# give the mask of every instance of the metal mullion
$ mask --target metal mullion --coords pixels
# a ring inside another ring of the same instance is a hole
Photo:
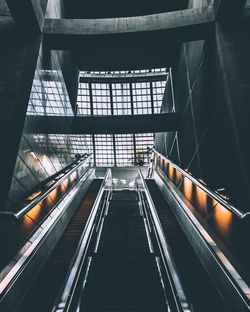
[[[150,82],[150,94],[151,104],[152,114],[156,113],[154,111],[154,105],[153,90],[153,84],[154,83]]]
[[[93,104],[93,99],[92,84],[90,83],[88,83],[89,89],[90,104],[91,115],[93,116],[94,115]]]
[[[136,148],[136,143],[135,134],[133,134],[133,140],[134,154],[134,163],[136,166],[137,161]]]
[[[132,83],[129,83],[130,94],[131,108],[131,114],[134,115],[134,107],[133,96],[133,92]]]
[[[169,70],[170,80],[171,89],[172,99],[172,112],[175,112],[176,111],[175,98],[174,90],[173,81],[172,73],[172,69],[171,66]]]
[[[114,134],[112,135],[113,141],[113,146],[114,160],[114,165],[116,168],[117,164],[116,153],[115,138],[115,135]]]
[[[92,138],[93,150],[94,166],[96,166],[96,155],[95,142],[95,138],[94,134],[92,134]]]
[[[113,102],[113,94],[112,85],[113,84],[109,83],[109,87],[110,99],[111,111],[111,115],[114,115]]]

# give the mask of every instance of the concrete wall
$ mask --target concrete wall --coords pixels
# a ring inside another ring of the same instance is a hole
[[[79,70],[74,61],[72,55],[70,51],[58,51],[60,61],[63,75],[71,104],[72,106],[73,111],[76,112],[76,107],[78,90],[79,78]]]
[[[69,52],[53,51],[48,51],[41,45],[38,57],[26,116],[16,159],[15,166],[12,177],[7,202],[1,209],[16,211],[18,208],[18,204],[35,185],[62,168],[72,161],[67,152],[67,136],[61,141],[59,137],[51,135],[39,135],[33,130],[34,126],[29,118],[29,115],[46,115],[50,114],[63,115],[73,115],[72,104],[75,105],[77,94],[78,73],[70,61],[70,57]],[[63,12],[63,7],[55,5],[59,2],[49,1],[49,11],[52,16],[60,16]],[[0,14],[5,14],[10,15],[8,8],[4,0],[0,1]],[[54,148],[58,143],[58,149]],[[70,81],[72,83],[70,88]],[[68,85],[64,82],[67,81]],[[63,150],[62,145],[65,147]]]
[[[217,24],[213,35],[209,40],[182,44],[179,59],[173,70],[173,74],[176,108],[182,117],[182,126],[178,134],[181,166],[190,170],[196,178],[201,178],[213,189],[225,187],[233,202],[244,210],[247,210],[249,201],[249,180],[250,176],[249,159],[250,146],[248,137],[250,132],[250,125],[249,121],[250,113],[249,107],[250,93],[250,68],[249,21],[242,22],[235,20],[233,25],[222,25]],[[156,135],[156,147],[167,156],[178,162],[177,151],[177,143],[172,132],[166,135]],[[172,103],[170,92],[166,96],[164,105],[165,111]],[[200,5],[202,1],[190,1],[191,5]],[[221,26],[224,32],[222,36],[221,32]]]
[[[1,45],[0,54],[0,108],[0,159],[2,166],[2,170],[0,180],[1,195],[0,202],[0,210],[4,209],[5,204],[15,164],[17,153],[25,118],[29,97],[31,87],[38,55],[41,38],[40,33],[29,37],[22,32],[22,28],[15,25],[12,19],[5,0],[0,0],[0,17],[1,21],[0,38]]]
[[[203,7],[208,5],[212,3],[213,0],[190,0],[189,3],[188,8],[194,8]]]
[[[46,76],[42,64],[42,49],[41,49],[38,60],[29,103],[27,114],[17,156],[15,168],[13,174],[6,210],[16,211],[18,203],[34,186],[50,175],[61,169],[74,159],[69,158],[67,153],[63,154],[58,150],[52,148],[55,140],[60,144],[56,136],[44,135],[39,135],[33,130],[34,126],[29,117],[30,114],[34,115],[47,115],[50,111],[54,112],[55,105],[60,112],[59,115],[73,114],[58,57],[57,53],[52,54],[51,68],[46,70]],[[56,102],[54,99],[55,97],[59,99]],[[46,77],[50,79],[48,82]],[[53,87],[50,86],[53,82]]]
[[[1,0],[0,3],[0,15],[3,16],[11,16],[10,12],[5,0]]]

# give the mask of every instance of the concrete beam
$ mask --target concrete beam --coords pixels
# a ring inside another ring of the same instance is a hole
[[[37,32],[35,33],[42,32],[42,31],[44,24],[44,13],[43,8],[46,7],[47,0],[23,0],[25,1],[17,0],[6,0],[8,6],[15,22],[17,23],[18,27],[20,27],[26,31],[31,32]],[[46,2],[45,4],[41,5],[41,1]]]
[[[97,116],[75,117],[40,116],[28,116],[30,122],[35,133],[52,134],[121,134],[142,133],[159,132],[176,131],[179,127],[179,115],[176,113],[169,113],[167,114],[143,115],[117,116]],[[28,128],[23,131],[29,132]]]
[[[214,19],[214,13],[212,5],[207,7],[190,9],[151,15],[122,18],[90,19],[46,19],[43,30],[45,43],[52,49],[71,49],[82,46],[86,49],[97,48],[101,49],[106,48],[128,47],[132,40],[134,45],[139,47],[142,43],[151,46],[157,42],[162,45],[163,42],[176,42],[191,41],[205,38],[211,29]]]
[[[162,81],[166,81],[167,77],[167,73],[155,73],[151,72],[153,73],[148,73],[144,75],[142,74],[127,74],[123,76],[122,74],[107,75],[103,74],[94,75],[90,74],[85,74],[81,76],[80,77],[80,82],[103,83],[122,83],[141,82],[145,82]]]

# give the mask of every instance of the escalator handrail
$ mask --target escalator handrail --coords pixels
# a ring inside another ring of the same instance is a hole
[[[51,229],[60,216],[62,210],[60,208],[55,215],[47,222],[47,218],[44,222],[45,223],[42,228],[42,230],[38,235],[34,232],[34,240],[31,236],[30,242],[32,242],[24,251],[21,256],[13,266],[9,272],[0,280],[0,304],[8,291],[16,281],[18,281],[22,273],[29,263],[32,258],[48,235],[49,235]],[[78,183],[82,183],[87,180],[89,176],[93,173],[94,169],[88,169],[83,175],[77,184],[72,188],[66,196],[68,196],[67,200],[62,203],[64,206],[71,202],[71,200],[76,192],[76,188],[79,187]]]
[[[240,298],[241,303],[249,309],[250,291],[248,284],[235,267],[227,258],[219,247],[207,231],[201,224],[192,212],[187,206],[176,190],[172,187],[168,180],[163,182],[169,191],[172,195],[175,201],[179,206],[181,210],[185,213],[188,219],[193,228],[192,231],[196,232],[200,238],[202,242],[206,248],[212,256],[217,265],[226,277],[229,284],[231,288],[235,290],[238,294],[238,298]],[[161,179],[160,174],[159,177]],[[200,259],[202,260],[202,256]]]
[[[77,286],[83,263],[85,262],[86,256],[87,251],[90,239],[92,235],[94,227],[95,227],[96,217],[98,213],[101,201],[104,192],[108,187],[109,193],[112,189],[112,183],[107,186],[107,182],[110,176],[112,182],[112,177],[111,169],[107,169],[105,176],[98,193],[94,203],[89,217],[80,239],[75,255],[71,263],[69,272],[62,287],[58,297],[54,306],[52,310],[54,312],[66,312],[70,311],[71,305],[72,300]],[[103,205],[103,206],[105,210],[105,205]]]
[[[190,174],[174,163],[169,159],[156,150],[154,149],[153,148],[153,153],[154,153],[169,163],[176,169],[185,177],[192,181],[192,182],[206,193],[212,198],[215,200],[228,210],[241,219],[245,219],[246,217],[250,215],[250,212],[244,212],[239,209],[235,207],[230,203],[225,200],[218,194],[207,186],[195,178]]]
[[[81,166],[88,162],[91,159],[92,155],[91,153],[87,158],[85,158],[79,162],[68,171],[59,179],[54,183],[47,189],[29,203],[23,207],[20,211],[16,212],[12,212],[6,211],[0,212],[0,215],[5,216],[12,219],[16,221],[19,220],[33,208],[40,202],[45,198],[49,195],[48,194],[52,192],[55,188],[61,184],[74,172]]]
[[[157,212],[156,208],[143,175],[141,170],[139,168],[138,172],[138,176],[142,183],[142,186],[145,193],[150,211],[153,221],[159,240],[163,254],[164,258],[164,262],[166,263],[170,273],[172,280],[169,281],[172,288],[172,291],[176,305],[177,312],[190,312],[192,311],[190,303],[189,303],[183,287],[181,282],[180,275],[177,270],[173,257],[172,252],[166,240],[164,232],[160,221]]]

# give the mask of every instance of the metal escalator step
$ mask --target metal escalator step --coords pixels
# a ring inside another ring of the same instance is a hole
[[[94,311],[127,311],[165,311],[166,306],[159,274],[156,263],[155,255],[150,253],[146,233],[144,222],[139,210],[137,194],[134,192],[122,191],[124,192],[114,192],[109,207],[109,213],[105,218],[101,236],[97,253],[92,255],[92,259],[82,299],[81,311],[87,312]]]

